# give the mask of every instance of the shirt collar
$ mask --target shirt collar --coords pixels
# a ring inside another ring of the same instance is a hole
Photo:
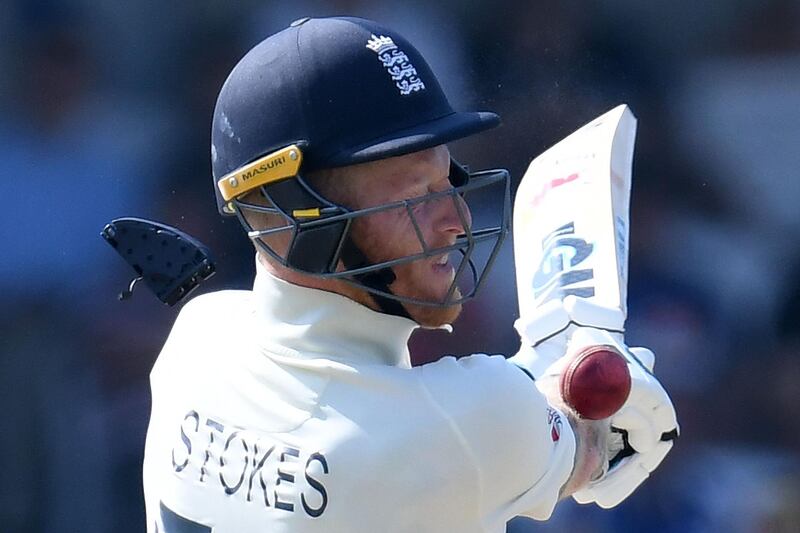
[[[419,325],[412,320],[376,312],[344,296],[331,292],[299,286],[280,279],[269,273],[256,259],[257,271],[253,291],[259,343],[265,349],[285,355],[315,358],[322,357],[339,360],[350,360],[365,363],[376,363],[410,368],[411,364],[407,344],[411,334]]]

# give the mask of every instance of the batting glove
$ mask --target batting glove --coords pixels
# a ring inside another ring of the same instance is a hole
[[[534,315],[521,317],[514,324],[521,338],[521,348],[513,360],[528,371],[537,379],[546,374],[554,364],[567,353],[568,345],[577,330],[589,328],[595,328],[609,333],[617,344],[622,343],[625,317],[622,311],[597,305],[587,300],[570,295],[561,300],[552,300],[541,306]]]
[[[655,358],[653,352],[645,348],[628,348],[623,341],[624,315],[621,310],[602,307],[584,299],[568,296],[563,301],[555,300],[548,302],[534,317],[522,317],[514,324],[522,340],[522,349],[512,360],[537,379],[549,377],[563,366],[559,362],[567,352],[569,344],[574,343],[586,346],[595,344],[615,346],[626,359],[631,376],[631,391],[625,404],[611,419],[612,429],[607,442],[609,460],[605,473],[586,487],[573,494],[573,498],[580,503],[595,503],[604,508],[616,506],[631,494],[663,460],[679,433],[675,410],[670,398],[652,372]]]
[[[674,407],[667,393],[652,373],[655,358],[653,352],[645,348],[628,348],[617,345],[628,360],[632,386],[629,398],[620,410],[610,418],[612,428],[608,441],[608,470],[602,477],[572,495],[577,502],[584,504],[593,502],[603,508],[614,507],[627,498],[650,474],[663,460],[672,447],[674,439],[680,434]]]

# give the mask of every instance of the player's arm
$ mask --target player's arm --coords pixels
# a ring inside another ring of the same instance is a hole
[[[551,407],[557,409],[564,414],[569,423],[575,438],[575,449],[572,469],[569,477],[559,490],[559,498],[562,499],[587,486],[592,481],[600,478],[605,472],[605,465],[608,459],[607,455],[606,440],[610,430],[610,423],[609,419],[593,420],[580,417],[572,408],[568,406],[562,397],[559,376],[560,372],[553,372],[536,381],[535,387],[544,397]]]
[[[475,485],[460,484],[462,488],[476,495],[479,505],[479,514],[502,523],[520,514],[543,520],[549,518],[572,474],[576,448],[575,436],[563,413],[550,405],[530,377],[502,356],[473,355],[456,360],[450,356],[417,368],[427,396],[431,398],[431,410],[442,414],[443,426],[453,433],[453,440],[461,449],[447,451],[449,457],[466,457],[465,467],[474,473]]]
[[[580,418],[566,406],[560,395],[557,374],[553,372],[534,381],[514,363],[500,356],[474,355],[457,360],[450,357],[417,368],[427,396],[432,400],[431,410],[443,414],[443,425],[454,432],[454,440],[462,449],[447,450],[448,456],[469,458],[465,466],[477,473],[478,485],[459,484],[463,488],[477,494],[481,516],[501,517],[504,521],[521,514],[540,520],[549,519],[558,501],[586,487],[605,473],[608,454],[606,443],[610,430],[610,420],[591,420]]]
[[[608,420],[592,420],[582,419],[567,411],[567,417],[574,433],[576,442],[576,448],[573,466],[570,476],[559,492],[559,499],[565,498],[588,486],[591,482],[600,478],[604,473],[604,469],[608,454],[606,446],[607,436],[610,430],[610,424]]]

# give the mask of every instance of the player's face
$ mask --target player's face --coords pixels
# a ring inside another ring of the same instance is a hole
[[[351,191],[359,207],[369,207],[422,196],[452,188],[449,178],[450,156],[447,146],[441,145],[434,148],[357,167],[358,176],[350,183],[357,183],[357,190]],[[358,220],[354,223],[353,234],[355,241],[372,262],[386,261],[422,252],[422,246],[410,216],[405,210],[397,209],[377,213]],[[432,301],[443,300],[451,286],[456,272],[446,253],[393,267],[397,278],[390,288],[395,295]],[[470,225],[468,206],[458,197],[446,196],[440,199],[416,204],[411,210],[429,249],[452,245],[458,235],[465,232],[456,202],[460,202],[461,211]],[[435,307],[404,304],[410,315],[423,326],[434,327],[453,322],[460,312],[462,306]],[[457,298],[461,295],[456,292],[453,296]]]

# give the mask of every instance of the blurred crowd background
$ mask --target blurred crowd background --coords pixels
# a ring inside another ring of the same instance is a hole
[[[4,428],[0,444],[0,530],[7,532],[140,532],[145,529],[140,471],[149,404],[148,372],[179,309],[168,309],[142,289],[128,303],[116,300],[133,272],[98,236],[105,223],[116,216],[137,215],[176,225],[210,245],[218,260],[218,273],[201,291],[249,287],[254,273],[252,249],[236,221],[217,216],[209,171],[210,121],[216,94],[229,70],[248,48],[303,15],[351,14],[376,19],[404,33],[428,58],[456,108],[492,109],[503,116],[504,127],[451,146],[454,155],[473,168],[507,167],[517,183],[531,159],[578,127],[621,102],[629,103],[639,120],[633,187],[628,343],[650,345],[657,354],[656,370],[675,400],[683,431],[677,446],[651,480],[622,506],[610,511],[564,502],[547,525],[517,518],[508,532],[559,531],[735,532],[800,531],[800,207],[800,3],[795,0],[660,1],[408,0],[179,1],[5,0],[0,3],[0,151],[4,206],[0,211],[0,391]],[[519,343],[511,325],[516,315],[511,246],[507,241],[489,285],[455,325],[455,334],[423,332],[413,340],[414,360],[421,362],[445,353],[514,353]]]

